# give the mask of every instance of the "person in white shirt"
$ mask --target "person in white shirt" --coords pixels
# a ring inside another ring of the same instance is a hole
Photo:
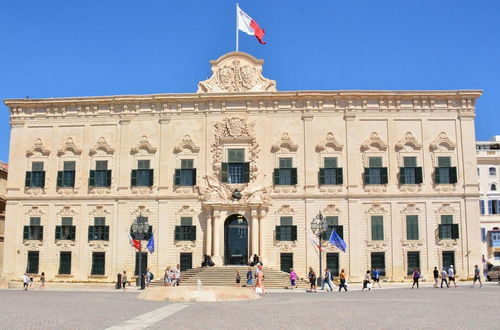
[[[449,289],[449,284],[447,278],[448,278],[448,274],[445,268],[444,267],[441,273],[441,288],[443,288],[443,284],[444,282]]]
[[[454,285],[455,289],[457,286],[455,280],[455,274],[454,269],[452,264],[448,270],[448,275],[449,283],[450,285],[453,280]]]
[[[24,273],[23,280],[23,287],[26,292],[28,289],[29,284],[30,286],[30,280],[31,282],[30,278],[27,273]]]
[[[175,286],[179,286],[181,281],[181,275],[180,266],[178,263],[174,271],[175,273],[176,281]]]

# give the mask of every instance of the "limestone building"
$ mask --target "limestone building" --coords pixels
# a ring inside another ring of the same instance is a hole
[[[478,141],[476,146],[477,152],[478,173],[480,185],[480,200],[481,226],[482,256],[487,270],[493,266],[500,266],[500,189],[499,185],[500,181],[500,136],[495,136],[489,141]]]
[[[6,191],[7,181],[8,165],[0,161],[0,275],[2,271],[3,252],[4,244],[4,239],[5,217],[5,203]]]
[[[155,274],[161,274],[166,265],[180,264],[183,269],[199,266],[205,253],[213,256],[216,265],[245,264],[252,254],[257,254],[268,268],[287,270],[292,267],[305,277],[308,266],[318,269],[318,252],[310,239],[312,218],[320,212],[325,216],[329,230],[335,229],[347,243],[346,254],[325,243],[324,261],[335,273],[344,268],[352,280],[360,280],[368,268],[379,268],[388,280],[403,280],[415,266],[429,277],[434,266],[454,265],[460,278],[471,276],[474,264],[480,260],[479,199],[474,130],[475,104],[481,90],[419,91],[276,91],[276,82],[262,76],[263,61],[241,52],[232,52],[211,62],[213,75],[207,80],[199,82],[197,93],[37,99],[12,99],[4,101],[11,113],[10,169],[8,182],[4,276],[17,277],[26,270],[35,274],[45,271],[49,280],[114,281],[117,271],[137,271],[138,255],[129,243],[130,226],[137,216],[147,217],[156,246],[153,254],[143,254],[143,260]]]

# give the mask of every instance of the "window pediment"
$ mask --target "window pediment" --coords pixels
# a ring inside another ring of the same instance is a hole
[[[185,136],[180,144],[174,148],[174,153],[177,154],[183,152],[188,151],[192,153],[197,153],[200,151],[200,147],[197,146],[193,141],[190,136],[191,135],[185,135]]]
[[[372,132],[372,133],[369,139],[365,140],[361,146],[361,150],[364,151],[385,151],[387,148],[387,144],[380,138],[376,132]]]
[[[82,153],[82,149],[79,148],[75,143],[72,137],[68,137],[65,142],[61,149],[58,150],[58,156],[64,155],[69,151],[73,153],[75,155],[81,155]]]
[[[411,132],[407,132],[404,138],[399,141],[395,146],[396,150],[400,151],[401,150],[405,150],[407,146],[412,149],[415,150],[420,150],[422,146],[421,145],[412,134]]]
[[[50,153],[51,152],[49,148],[42,142],[41,138],[37,138],[32,148],[28,150],[27,151],[26,153],[27,157],[30,157],[34,155],[38,152],[39,153],[43,156],[48,156]]]
[[[146,135],[143,135],[140,140],[140,141],[135,147],[131,148],[131,149],[130,153],[133,155],[138,154],[143,150],[147,152],[149,154],[155,154],[157,150],[157,148],[153,146],[152,145]]]
[[[100,137],[97,142],[95,146],[91,149],[90,150],[89,155],[93,156],[94,155],[98,153],[98,151],[102,151],[107,154],[110,155],[114,153],[115,149],[111,147],[104,137]]]
[[[298,149],[298,144],[291,138],[287,132],[284,132],[282,135],[280,140],[272,146],[271,151],[272,152],[296,152]]]
[[[342,151],[341,150],[343,149],[343,144],[337,141],[332,132],[328,132],[326,136],[326,139],[321,141],[316,147],[316,152]]]
[[[431,143],[430,148],[431,151],[451,151],[455,149],[456,145],[447,135],[445,132],[441,132],[437,138]]]

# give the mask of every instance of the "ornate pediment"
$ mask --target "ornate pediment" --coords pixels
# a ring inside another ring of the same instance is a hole
[[[82,153],[82,149],[77,146],[74,141],[73,138],[69,137],[68,137],[65,142],[61,149],[58,150],[58,156],[64,155],[65,154],[69,151],[73,153],[75,155],[81,155]]]
[[[109,144],[104,137],[100,137],[97,142],[95,146],[91,149],[90,150],[89,155],[96,155],[99,150],[104,152],[105,153],[110,155],[114,153],[115,150]]]
[[[288,215],[295,214],[295,212],[294,208],[289,205],[282,205],[276,212],[277,214],[284,215]]]
[[[110,215],[112,213],[103,206],[99,205],[97,206],[89,212],[89,215],[96,217],[104,217]]]
[[[448,203],[443,203],[436,211],[436,213],[441,214],[454,214],[457,212],[455,208],[450,204]]]
[[[78,214],[76,211],[71,208],[71,206],[63,206],[63,207],[58,213],[57,211],[57,215],[64,217],[70,217],[74,216]]]
[[[373,204],[366,212],[366,213],[371,214],[384,214],[388,212],[379,204]]]
[[[212,68],[212,76],[207,80],[199,82],[198,87],[198,93],[219,93],[252,92],[269,92],[276,91],[276,81],[262,77],[262,67],[263,61],[259,60],[248,54],[241,52],[231,52],[226,54],[214,61],[210,61]]]
[[[176,215],[195,215],[196,213],[196,211],[191,207],[187,205],[183,205],[176,213]]]
[[[409,214],[417,214],[422,212],[422,210],[415,204],[411,203],[409,204],[408,204],[403,208],[402,213]]]
[[[25,214],[29,216],[38,216],[40,217],[45,214],[41,208],[37,206],[32,206]]]
[[[29,157],[30,157],[34,155],[38,152],[39,153],[43,156],[48,156],[50,153],[50,149],[44,144],[40,138],[37,138],[32,148],[28,150],[27,149],[26,156]]]
[[[395,146],[396,150],[402,150],[406,149],[407,146],[413,149],[414,150],[419,150],[421,149],[421,145],[413,136],[411,132],[407,132],[404,138],[399,141]]]
[[[174,148],[174,153],[180,153],[187,150],[188,151],[192,153],[197,153],[200,151],[200,147],[197,146],[193,141],[189,135],[185,135],[185,136],[180,144]]]
[[[387,144],[380,138],[376,132],[372,132],[371,137],[362,143],[361,147],[362,151],[385,151],[387,148]]]
[[[137,145],[131,149],[130,153],[133,155],[140,153],[141,149],[145,151],[149,154],[155,154],[157,150],[157,148],[152,146],[152,145],[146,135],[143,135]]]
[[[271,204],[270,192],[273,188],[267,187],[253,183],[248,184],[241,192],[240,190],[241,198],[239,199],[233,199],[234,188],[225,183],[221,182],[217,176],[205,175],[200,183],[195,186],[202,202],[206,204]]]
[[[343,144],[337,141],[334,136],[332,132],[328,132],[326,136],[326,139],[320,142],[316,147],[316,152],[324,152],[324,151],[328,152],[337,151],[341,151],[343,148]]]
[[[329,204],[324,208],[322,212],[327,215],[336,214],[340,214],[341,212],[339,208],[334,204]]]
[[[291,138],[287,132],[284,132],[282,135],[280,140],[271,147],[271,151],[274,152],[296,152],[298,149],[298,144]]]
[[[143,216],[148,216],[152,214],[151,210],[145,206],[140,206],[136,208],[136,209],[131,212],[131,215],[136,216],[142,215]]]
[[[430,147],[431,151],[437,151],[435,150],[446,151],[450,151],[455,149],[456,145],[447,135],[445,132],[441,132],[437,138],[431,143]]]

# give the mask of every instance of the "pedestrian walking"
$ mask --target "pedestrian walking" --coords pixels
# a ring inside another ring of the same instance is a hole
[[[181,273],[180,266],[181,265],[177,264],[175,269],[174,269],[176,281],[175,284],[177,286],[179,286],[181,282]]]
[[[154,277],[154,276],[148,267],[146,270],[145,278],[146,282],[144,283],[146,283],[146,287],[149,287],[150,284]]]
[[[475,265],[474,274],[474,279],[472,287],[474,287],[474,286],[477,280],[478,282],[479,280],[480,287],[481,289],[482,285],[480,274],[480,270],[478,266],[479,265]]]
[[[378,287],[380,288],[380,272],[378,268],[375,268],[372,272],[373,285],[375,285],[375,283],[378,283]]]
[[[443,288],[443,283],[445,283],[447,287],[448,288],[449,288],[449,284],[447,278],[448,280],[448,274],[446,270],[446,268],[443,268],[442,272],[441,270],[441,286],[439,287]]]
[[[41,283],[40,288],[44,289],[45,287],[45,274],[43,271],[40,276],[40,281]]]
[[[261,265],[258,266],[259,270],[259,273],[257,274],[256,287],[256,292],[261,294],[264,295],[266,294],[264,284],[264,276],[263,269]]]
[[[170,266],[168,266],[165,270],[163,281],[164,281],[164,286],[169,286],[171,285],[170,272]]]
[[[123,292],[126,292],[126,287],[128,283],[128,281],[127,274],[125,270],[123,270],[121,281],[122,286],[123,290]]]
[[[438,267],[434,267],[433,273],[434,283],[434,288],[438,288],[439,274],[439,272],[437,268]]]
[[[30,283],[30,278],[27,273],[24,273],[23,280],[23,287],[24,291],[27,291]]]
[[[289,274],[290,280],[291,288],[297,288],[297,286],[296,281],[298,277],[296,272],[295,272],[292,267],[290,270],[290,276]]]
[[[248,287],[253,287],[253,275],[251,267],[248,267],[248,270],[246,274],[246,280],[247,278],[246,285]]]
[[[324,290],[325,288],[325,284],[329,286],[330,290],[330,292],[333,292],[332,277],[331,273],[329,268],[326,268],[325,271],[325,276],[323,279],[321,290]]]
[[[308,278],[310,283],[310,288],[309,292],[316,292],[316,274],[313,269],[314,268],[310,267],[309,268]]]
[[[412,279],[413,277],[413,281],[412,290],[416,284],[417,288],[418,290],[419,288],[419,283],[420,273],[418,269],[416,268],[414,268],[413,274]]]
[[[347,280],[346,275],[344,269],[342,269],[340,274],[339,277],[340,280],[339,289],[338,291],[340,292],[343,287],[346,292],[347,290]]]
[[[370,281],[370,270],[367,270],[366,274],[365,275],[365,279],[364,277],[362,292],[366,287],[370,292],[372,285]]]
[[[450,265],[450,268],[448,270],[448,279],[450,286],[452,281],[453,281],[454,287],[457,288],[457,286],[455,280],[455,274],[454,270],[453,265]]]
[[[240,281],[241,283],[241,276],[238,269],[237,271],[236,269],[236,277],[235,281],[236,286],[240,287],[241,286]]]

